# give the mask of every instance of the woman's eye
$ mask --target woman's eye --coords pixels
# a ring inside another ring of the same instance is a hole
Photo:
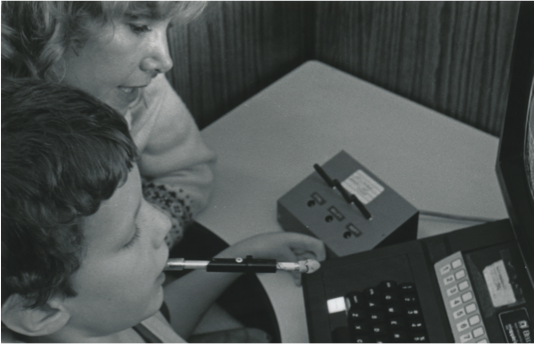
[[[138,34],[151,31],[150,27],[146,25],[140,24],[134,24],[130,23],[128,24],[130,28],[134,33]]]

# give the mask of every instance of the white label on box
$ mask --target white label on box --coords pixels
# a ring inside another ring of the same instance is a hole
[[[498,307],[514,303],[516,302],[516,300],[503,260],[500,260],[486,267],[483,271],[485,279],[491,298],[494,307]]]
[[[379,184],[369,176],[362,170],[358,170],[351,175],[341,183],[343,187],[347,189],[351,193],[355,195],[363,204],[367,204],[374,200],[378,196],[384,191],[384,187]]]

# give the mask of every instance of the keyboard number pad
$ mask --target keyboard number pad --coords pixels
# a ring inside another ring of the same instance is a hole
[[[347,336],[340,336],[342,329],[333,330],[333,341],[346,342],[428,342],[427,334],[415,285],[411,283],[397,283],[393,281],[383,281],[377,286],[349,293],[345,297],[348,328]]]
[[[488,342],[488,339],[478,306],[461,252],[457,252],[440,261],[435,264],[435,271],[448,317],[455,342],[467,343],[468,342]]]

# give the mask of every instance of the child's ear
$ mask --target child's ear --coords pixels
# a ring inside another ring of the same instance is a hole
[[[70,314],[63,306],[61,299],[53,297],[43,306],[35,308],[30,308],[24,307],[26,300],[21,296],[17,294],[12,294],[5,302],[2,306],[2,323],[11,330],[22,335],[34,337],[37,336],[44,336],[52,334],[60,330],[66,325],[70,318]]]

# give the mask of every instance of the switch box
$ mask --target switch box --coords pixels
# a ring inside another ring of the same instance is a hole
[[[322,240],[325,244],[329,258],[344,256],[399,242],[416,239],[419,214],[418,210],[365,167],[343,150],[321,167],[328,177],[338,180],[347,193],[345,197],[336,187],[331,187],[325,179],[316,170],[277,201],[277,213],[278,221],[284,230],[312,235]],[[347,195],[355,195],[360,203],[360,209],[353,203],[348,203]],[[361,210],[363,206],[370,213],[367,214]]]

